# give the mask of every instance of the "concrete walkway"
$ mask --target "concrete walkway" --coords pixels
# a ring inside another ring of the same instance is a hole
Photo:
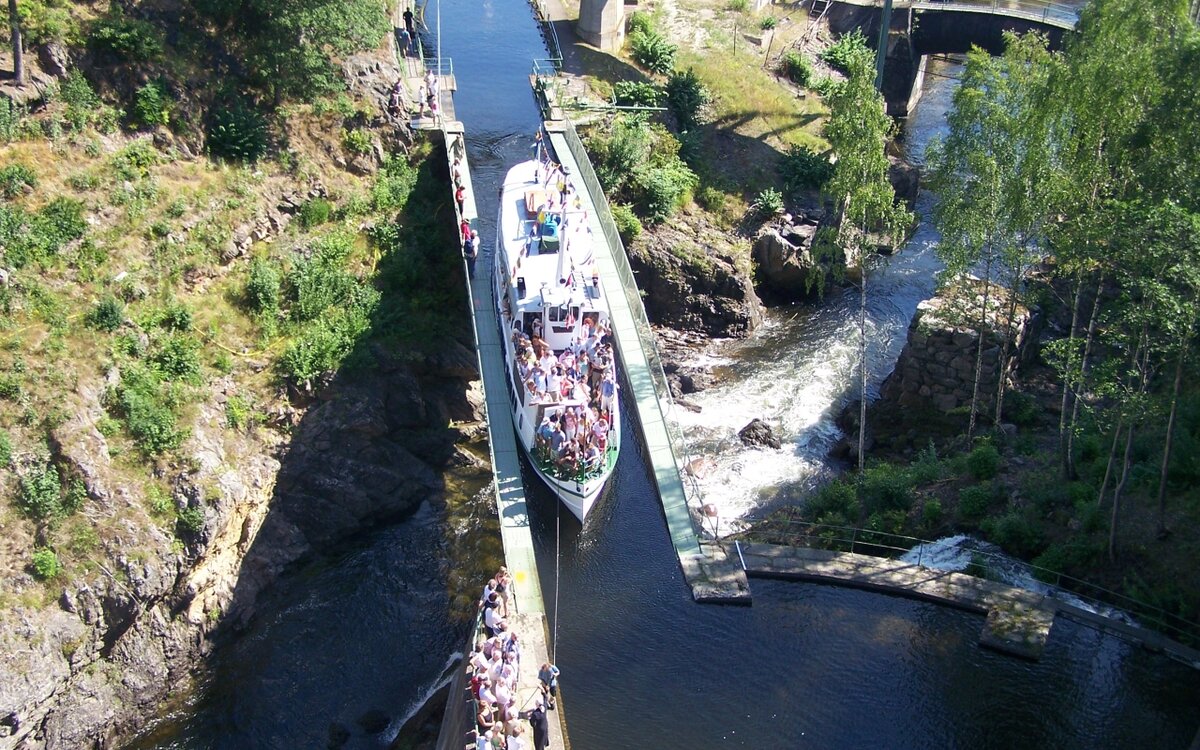
[[[965,574],[935,570],[911,563],[879,557],[779,545],[737,542],[730,550],[743,561],[746,572],[750,575],[837,584],[941,603],[988,615],[980,639],[981,644],[1003,652],[1032,659],[1039,658],[1045,646],[1057,609],[1055,601],[1037,593]]]

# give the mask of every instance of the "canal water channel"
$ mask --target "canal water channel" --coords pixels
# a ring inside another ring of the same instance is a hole
[[[1033,664],[983,650],[976,644],[983,617],[928,604],[829,586],[754,580],[752,608],[695,605],[682,580],[636,431],[630,429],[610,491],[584,530],[534,480],[528,483],[545,598],[555,630],[569,732],[575,750],[670,748],[1011,748],[1188,747],[1197,729],[1200,673],[1068,620],[1057,621],[1042,661]],[[447,533],[443,508],[427,505],[408,521],[372,533],[291,576],[267,601],[247,634],[217,655],[212,675],[191,700],[168,714],[137,748],[323,748],[334,738],[345,748],[388,748],[408,715],[434,690],[464,634],[451,609],[444,568]],[[731,514],[774,484],[801,486],[827,469],[820,455],[832,437],[831,412],[850,390],[848,365],[835,352],[852,344],[849,306],[838,298],[817,307],[776,312],[764,333],[728,351],[730,378],[723,393],[745,399],[738,419],[750,412],[783,420],[793,450],[768,471],[748,456],[725,462],[709,491]],[[455,61],[457,117],[464,122],[484,235],[494,226],[497,186],[508,166],[526,157],[538,117],[527,80],[531,59],[546,55],[528,5],[520,0],[445,0],[441,8],[443,49]],[[934,263],[923,246],[937,239],[926,232],[879,278],[873,303],[872,380],[877,385],[894,363],[907,321],[918,301],[931,292]],[[910,144],[936,132],[953,81],[936,77]],[[780,380],[800,396],[782,406],[764,382]],[[715,407],[702,412],[713,435],[742,425],[721,420]],[[554,618],[556,539],[560,534],[558,617]]]

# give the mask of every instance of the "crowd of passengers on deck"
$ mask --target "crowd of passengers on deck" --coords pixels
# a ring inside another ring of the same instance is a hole
[[[556,354],[542,337],[539,322],[535,321],[529,336],[515,328],[513,332],[517,379],[524,387],[524,401],[528,404],[562,404],[561,408],[547,408],[535,435],[535,454],[548,459],[554,467],[569,477],[592,473],[602,469],[612,424],[617,387],[610,332],[605,322],[597,322],[594,315],[585,315],[580,334],[569,347]]]
[[[533,736],[533,750],[544,750],[548,743],[548,728],[545,710],[554,708],[557,685],[558,669],[548,662],[541,665],[538,672],[539,684],[535,692],[522,701],[517,691],[521,670],[521,645],[519,637],[510,626],[510,609],[512,605],[512,578],[503,566],[484,588],[481,600],[483,638],[477,641],[474,649],[468,658],[467,671],[470,692],[477,706],[475,742],[467,747],[472,750],[527,750],[522,719],[528,720]]]

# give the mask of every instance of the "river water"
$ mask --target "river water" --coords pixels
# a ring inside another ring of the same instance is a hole
[[[636,430],[630,430],[608,495],[583,529],[535,482],[528,482],[544,594],[556,640],[571,742],[577,750],[668,748],[1085,748],[1118,747],[1186,748],[1197,731],[1200,673],[1067,620],[1056,623],[1042,661],[1033,664],[986,651],[976,644],[984,618],[938,606],[828,586],[754,580],[752,608],[695,605],[681,577]],[[334,733],[350,748],[387,748],[405,717],[433,690],[462,637],[445,568],[450,546],[461,541],[441,506],[427,505],[410,520],[365,536],[294,574],[269,597],[247,635],[217,655],[211,680],[134,746],[144,748],[322,748]],[[730,518],[760,503],[788,499],[829,469],[820,456],[837,437],[831,414],[852,392],[855,300],[838,295],[813,308],[776,309],[756,336],[720,352],[726,382],[697,399],[705,408],[688,428],[698,450],[732,446],[729,435],[754,415],[780,423],[790,448],[770,456],[734,449],[704,487]],[[441,7],[444,51],[455,60],[457,115],[465,124],[484,235],[494,223],[496,189],[508,165],[525,158],[539,119],[526,78],[531,58],[545,55],[527,4],[516,0],[446,0]],[[932,234],[923,229],[905,251],[872,276],[870,374],[876,389],[902,347],[905,327],[917,303],[933,290]],[[936,129],[952,87],[935,80],[908,141],[915,153]]]

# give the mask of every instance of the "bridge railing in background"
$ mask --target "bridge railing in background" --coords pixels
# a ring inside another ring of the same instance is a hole
[[[920,10],[974,12],[1009,16],[1069,29],[1077,25],[1079,8],[1072,5],[1044,0],[911,0],[898,2],[896,7],[909,7]],[[850,4],[882,6],[882,0],[842,0]]]
[[[734,536],[738,541],[753,541],[846,552],[891,558],[898,557],[917,549],[917,566],[924,564],[926,547],[936,543],[920,538],[865,529],[807,522],[794,516],[781,517],[777,515],[768,521]],[[1049,589],[1048,595],[1057,597],[1060,592],[1077,598],[1090,605],[1121,610],[1135,617],[1139,625],[1157,630],[1186,645],[1200,644],[1200,624],[1174,614],[1160,607],[1083,580],[1046,568],[1018,561],[1035,578]],[[971,550],[973,570],[963,571],[981,577],[988,577],[989,563],[1011,565],[1015,560],[1007,555],[980,550]]]
[[[675,404],[656,344],[654,334],[645,312],[640,293],[604,192],[580,138],[572,123],[566,119],[564,135],[570,150],[583,174],[576,176],[583,181],[594,202],[598,215],[598,220],[606,240],[611,248],[623,293],[631,310],[643,354],[648,364],[658,405],[664,417],[674,461],[684,487],[689,506],[702,510],[704,506],[700,485],[687,469],[691,462],[690,455],[678,418],[679,406]]]

